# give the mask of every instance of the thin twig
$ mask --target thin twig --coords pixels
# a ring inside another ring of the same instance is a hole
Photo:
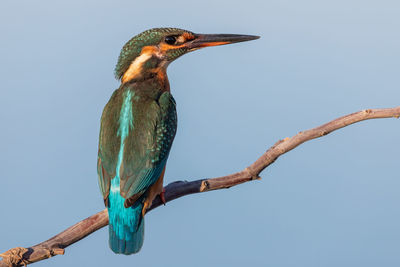
[[[315,128],[301,132],[290,138],[286,138],[277,142],[252,164],[240,172],[225,176],[216,178],[196,180],[191,182],[183,181],[174,182],[165,187],[165,200],[168,202],[186,195],[231,187],[246,182],[259,178],[259,174],[279,157],[303,143],[310,140],[324,136],[334,131],[347,126],[351,124],[370,119],[400,117],[400,105],[399,107],[383,109],[369,109],[350,114],[336,119],[330,122]],[[20,247],[11,249],[0,255],[3,259],[0,262],[0,267],[20,266],[32,263],[58,255],[64,254],[64,249],[70,245],[82,239],[108,224],[108,214],[106,209],[81,221],[48,240],[29,248],[24,248]],[[163,204],[160,199],[156,198],[148,211],[158,207]]]

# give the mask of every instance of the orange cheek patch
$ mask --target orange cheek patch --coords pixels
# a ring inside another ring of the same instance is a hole
[[[168,50],[176,49],[181,48],[185,46],[184,44],[180,45],[169,45],[165,43],[162,43],[159,45],[160,51],[164,52]]]
[[[142,54],[156,54],[158,50],[157,49],[155,46],[146,46],[142,48],[141,53]]]

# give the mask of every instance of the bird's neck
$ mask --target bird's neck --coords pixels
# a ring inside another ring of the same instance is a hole
[[[150,79],[155,79],[167,85],[169,91],[169,85],[166,70],[168,66],[169,62],[158,55],[158,54],[154,47],[144,47],[148,49],[143,49],[140,55],[133,60],[121,78],[121,83],[130,83]]]
[[[120,89],[124,90],[133,90],[137,96],[142,96],[148,98],[154,99],[158,99],[163,92],[170,91],[170,87],[168,79],[166,72],[160,72],[152,72],[146,73],[140,76],[127,82],[122,82]]]

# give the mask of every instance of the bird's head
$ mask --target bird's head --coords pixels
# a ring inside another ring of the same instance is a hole
[[[128,82],[134,79],[141,78],[149,74],[157,74],[164,75],[168,64],[182,55],[187,53],[204,47],[215,46],[258,39],[258,36],[231,34],[198,34],[185,30],[174,28],[156,28],[147,30],[134,37],[125,44],[121,51],[115,71],[116,78],[121,79],[122,83]]]

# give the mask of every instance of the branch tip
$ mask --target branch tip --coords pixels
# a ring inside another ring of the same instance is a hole
[[[17,248],[13,248],[1,254],[0,255],[3,259],[3,260],[8,267],[20,266],[22,263],[25,267],[29,262],[24,258],[24,254],[29,251],[28,249],[21,247],[15,247]]]

